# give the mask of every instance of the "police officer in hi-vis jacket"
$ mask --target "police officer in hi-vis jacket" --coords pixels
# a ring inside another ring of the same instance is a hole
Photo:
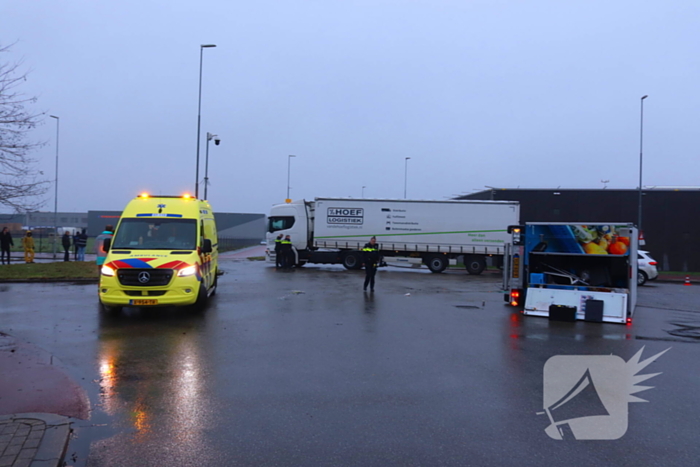
[[[364,254],[364,264],[366,273],[363,290],[366,291],[369,284],[370,290],[374,292],[376,270],[380,260],[378,249],[378,245],[376,243],[376,237],[373,236],[370,240],[370,242],[365,245],[362,250]]]
[[[276,268],[278,268],[278,269],[282,266],[281,249],[281,244],[284,237],[281,233],[275,240],[275,245],[274,249],[275,253]]]
[[[281,242],[280,249],[280,253],[282,257],[281,266],[284,269],[291,269],[294,264],[294,254],[292,248],[292,244],[291,239],[289,234]]]

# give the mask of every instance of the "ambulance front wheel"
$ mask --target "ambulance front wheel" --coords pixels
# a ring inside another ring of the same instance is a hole
[[[199,289],[198,295],[196,301],[193,306],[195,311],[203,311],[206,306],[208,299],[208,292],[206,288],[203,283],[201,283]]]
[[[116,314],[122,311],[122,307],[120,306],[110,306],[106,305],[101,302],[100,301],[100,305],[102,309],[105,313],[112,314]]]

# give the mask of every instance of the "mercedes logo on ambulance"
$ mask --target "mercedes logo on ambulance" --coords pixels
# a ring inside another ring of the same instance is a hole
[[[148,283],[150,280],[150,275],[149,273],[144,271],[145,272],[140,272],[138,275],[138,281],[143,284]]]

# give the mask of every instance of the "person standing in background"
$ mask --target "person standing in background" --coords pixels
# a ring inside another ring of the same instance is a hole
[[[365,292],[369,284],[370,290],[373,293],[375,285],[375,277],[378,264],[380,260],[377,243],[376,242],[376,237],[373,236],[367,244],[363,247],[365,272],[366,274],[363,289]]]
[[[5,256],[7,256],[7,264],[10,265],[10,247],[14,245],[12,237],[7,227],[4,227],[0,235],[0,258],[3,264],[5,264]]]
[[[77,257],[77,261],[85,261],[85,250],[87,245],[87,241],[88,237],[86,233],[86,229],[82,229],[81,233],[77,237],[76,244],[78,251]]]
[[[77,261],[78,259],[78,245],[79,233],[78,229],[76,229],[72,238],[73,238],[74,254],[74,260]]]
[[[275,255],[276,267],[277,269],[281,268],[282,264],[281,251],[281,244],[283,240],[283,234],[279,234],[275,240]]]
[[[64,233],[62,237],[62,245],[64,249],[64,262],[68,262],[70,257],[70,253],[71,241],[70,233],[66,230]]]
[[[32,236],[32,231],[27,231],[25,236],[22,240],[22,244],[24,249],[25,263],[34,263],[35,249],[35,245],[34,240]]]
[[[293,261],[292,256],[293,255],[292,246],[290,235],[287,235],[282,241],[280,247],[280,253],[282,260],[281,265],[282,269],[286,270],[291,269],[293,265]]]
[[[98,235],[95,241],[95,251],[97,256],[96,261],[98,269],[98,273],[101,273],[102,266],[104,263],[107,253],[104,247],[104,240],[113,238],[114,227],[111,225],[107,225],[102,233]]]

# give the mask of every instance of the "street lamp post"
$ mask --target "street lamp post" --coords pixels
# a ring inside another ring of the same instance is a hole
[[[405,157],[405,171],[404,190],[404,199],[406,199],[407,195],[407,169],[408,159],[409,161],[410,157]]]
[[[291,163],[291,158],[296,157],[295,155],[289,155],[288,158],[288,173],[287,194],[286,201],[287,203],[291,202],[291,199],[289,198],[290,194],[290,183]]]
[[[213,44],[206,44],[204,45],[200,45],[200,57],[199,80],[198,114],[197,131],[196,165],[195,197],[198,198],[199,165],[200,143],[201,115],[201,106],[202,84],[203,48],[212,48],[217,46]]]
[[[59,134],[60,120],[58,116],[50,115],[50,117],[56,119],[57,126],[56,127],[56,147],[55,170],[55,184],[54,215],[54,227],[53,250],[53,258],[56,259],[57,257],[57,238],[58,234],[57,209],[57,197],[58,193],[57,189],[58,185],[58,173],[59,151]]]
[[[638,224],[639,234],[642,235],[642,178],[643,156],[643,107],[644,101],[649,95],[645,95],[641,97],[640,128],[640,147],[639,170],[639,175],[638,198]]]
[[[218,145],[220,144],[220,140],[218,136],[207,132],[206,154],[205,157],[205,167],[204,190],[204,198],[202,199],[208,200],[207,194],[208,190],[207,190],[209,182],[208,181],[208,169],[209,147],[209,142],[213,139],[215,140],[215,144]]]

